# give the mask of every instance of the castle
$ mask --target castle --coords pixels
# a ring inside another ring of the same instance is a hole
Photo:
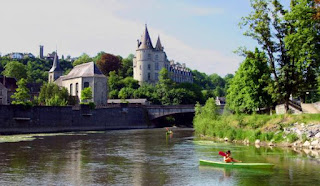
[[[136,55],[133,60],[133,69],[134,79],[139,81],[139,85],[145,82],[153,84],[157,83],[159,79],[159,73],[162,68],[166,68],[168,70],[170,78],[174,81],[179,83],[182,82],[186,82],[193,83],[193,78],[192,74],[190,70],[186,68],[185,64],[174,63],[174,61],[169,61],[160,40],[159,36],[155,47],[153,47],[151,39],[146,25],[145,30],[141,38],[141,41],[138,40]]]

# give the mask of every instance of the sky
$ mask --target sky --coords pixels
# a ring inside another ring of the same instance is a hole
[[[2,55],[13,52],[30,52],[37,56],[39,55],[39,45],[44,45],[44,51],[45,55],[57,49],[59,55],[77,57],[84,53],[94,56],[101,51],[127,57],[130,53],[134,54],[137,46],[137,39],[140,39],[146,23],[154,46],[159,35],[169,60],[185,63],[187,67],[209,74],[216,73],[222,76],[236,71],[243,58],[232,52],[243,45],[252,50],[257,45],[255,41],[242,35],[245,30],[241,30],[238,25],[242,17],[248,15],[251,10],[249,0],[119,0],[0,0],[0,21],[1,25],[0,34],[0,51]]]

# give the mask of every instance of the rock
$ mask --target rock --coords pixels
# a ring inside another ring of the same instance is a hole
[[[314,135],[312,131],[308,131],[306,136],[309,138],[313,137]]]
[[[271,140],[268,144],[268,146],[275,146],[275,143],[272,141]]]
[[[248,139],[246,139],[242,142],[245,144],[249,144],[250,143]]]
[[[228,141],[228,138],[226,137],[225,136],[224,141]]]
[[[319,144],[319,140],[314,140],[316,141],[312,141],[311,144],[313,146],[317,146]]]
[[[320,138],[320,132],[318,132],[315,136],[315,138]]]
[[[258,145],[259,145],[261,141],[258,139],[256,141],[255,139],[255,144]]]
[[[301,141],[297,141],[293,143],[293,146],[296,147],[301,147],[302,146],[302,142]]]
[[[307,147],[310,146],[310,142],[309,141],[305,141],[305,144],[304,142],[303,147]]]
[[[302,134],[302,132],[298,129],[294,132],[298,135],[301,136]]]

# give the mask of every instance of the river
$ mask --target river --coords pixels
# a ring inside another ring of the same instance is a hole
[[[0,143],[0,185],[133,185],[260,185],[320,185],[320,160],[317,154],[305,152],[297,152],[291,149],[268,148],[230,144],[196,140],[193,136],[193,129],[174,129],[173,135],[167,136],[164,129],[150,129],[148,130],[129,130],[98,132],[87,132],[41,135],[31,138],[27,136],[30,141],[6,142]],[[199,159],[206,159],[216,161],[223,160],[217,153],[221,151],[231,150],[234,158],[247,162],[266,162],[276,164],[275,168],[269,171],[263,170],[229,169],[199,166]],[[3,142],[7,137],[0,136]],[[16,139],[24,139],[19,135]]]

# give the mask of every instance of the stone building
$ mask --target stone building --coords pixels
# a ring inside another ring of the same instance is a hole
[[[188,82],[192,83],[193,81],[192,73],[186,68],[185,64],[181,65],[178,63],[174,63],[173,61],[169,61],[160,40],[160,37],[158,37],[155,48],[153,47],[151,39],[146,25],[143,35],[142,34],[141,41],[138,40],[137,46],[136,55],[133,60],[133,69],[134,79],[139,81],[139,85],[145,82],[153,84],[157,83],[159,79],[159,73],[162,68],[166,68],[169,72],[170,77],[173,81],[178,82]]]
[[[73,96],[80,100],[82,90],[87,87],[91,87],[92,91],[92,101],[97,105],[107,105],[107,77],[101,73],[101,72],[98,68],[94,63],[95,62],[90,62],[82,64],[76,66],[66,75],[62,76],[63,72],[60,66],[58,56],[56,55],[54,60],[53,65],[49,72],[49,82],[53,82],[59,86],[67,88],[70,96]]]
[[[16,79],[14,78],[2,76],[0,76],[0,105],[6,105],[11,104],[11,100],[12,101],[11,97],[15,92],[17,88],[18,88],[16,83],[17,83]]]

